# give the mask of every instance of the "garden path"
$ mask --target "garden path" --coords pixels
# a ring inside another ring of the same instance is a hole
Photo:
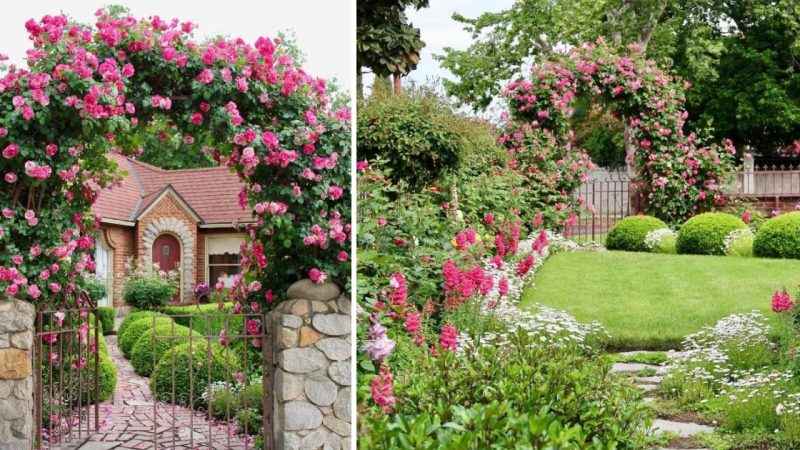
[[[611,371],[618,374],[632,377],[637,386],[644,391],[645,398],[645,402],[649,403],[653,401],[655,391],[668,370],[668,366],[637,363],[615,363]],[[656,434],[669,432],[677,435],[679,439],[689,439],[693,436],[702,433],[713,433],[714,428],[703,424],[696,423],[689,421],[681,421],[662,418],[658,418],[653,422],[652,432]],[[655,376],[636,376],[637,373],[649,369],[655,370]],[[643,353],[641,352],[628,352],[628,354],[633,353]],[[663,450],[673,450],[670,447]],[[696,450],[707,450],[705,449],[693,449]]]
[[[117,336],[106,336],[109,356],[118,369],[118,380],[116,389],[111,401],[101,404],[101,419],[100,430],[79,450],[142,450],[146,449],[207,450],[226,449],[237,450],[246,448],[246,442],[239,436],[230,434],[226,424],[210,423],[203,414],[178,406],[157,402],[158,409],[154,408],[154,400],[148,385],[148,379],[135,373],[129,361],[123,357],[117,343]],[[158,447],[154,443],[154,421],[158,426],[155,431],[158,437]],[[252,443],[247,442],[247,448],[253,448]]]

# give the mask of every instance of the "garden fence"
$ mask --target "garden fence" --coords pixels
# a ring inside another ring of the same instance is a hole
[[[273,428],[273,361],[272,316],[252,313],[219,313],[195,314],[168,314],[172,320],[170,328],[166,333],[153,333],[153,393],[158,401],[153,403],[153,414],[152,449],[203,448],[226,450],[274,449]],[[184,367],[180,358],[173,359],[171,364],[160,362],[159,341],[169,341],[171,349],[182,344],[189,344],[188,367]],[[193,334],[187,335],[176,332],[179,323],[193,330]],[[253,436],[260,436],[263,444],[258,445]],[[225,399],[210,404],[211,397]],[[258,324],[258,330],[249,329],[249,324]],[[158,316],[153,316],[153,326],[155,330]],[[250,390],[256,383],[260,384],[261,389]],[[226,332],[220,334],[218,327]],[[213,426],[222,423],[223,427]]]
[[[99,403],[100,329],[97,307],[84,291],[77,294],[60,294],[52,305],[40,305],[37,313],[34,351],[35,389],[34,393],[35,448],[78,448],[88,440],[93,431],[97,431],[100,423]]]
[[[592,173],[588,181],[584,183],[573,193],[574,199],[586,206],[579,209],[576,226],[564,231],[576,242],[583,243],[594,241],[604,243],[606,234],[616,223],[628,216],[637,214],[641,209],[639,198],[631,187],[632,179],[626,171],[616,170],[600,170]]]

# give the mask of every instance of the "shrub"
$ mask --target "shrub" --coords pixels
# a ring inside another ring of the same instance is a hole
[[[131,363],[136,373],[143,376],[150,376],[154,367],[154,353],[158,356],[165,354],[168,350],[178,345],[188,342],[190,335],[196,338],[203,338],[200,334],[194,331],[190,331],[187,327],[173,323],[163,323],[159,324],[154,328],[150,328],[141,333],[132,348],[131,353]],[[154,335],[163,337],[168,336],[170,338],[164,338],[156,339],[154,344]],[[203,339],[197,339],[197,343]]]
[[[244,329],[244,316],[238,317],[231,316],[230,314],[233,309],[234,304],[229,302],[224,304],[220,310],[218,303],[212,303],[199,305],[181,306],[164,306],[158,310],[172,317],[175,322],[179,324],[193,329],[202,335],[207,336],[217,335],[227,326],[229,335],[241,334]]]
[[[800,212],[792,212],[777,216],[767,221],[757,232],[753,245],[753,251],[755,256],[776,258],[787,258],[800,259]]]
[[[581,443],[592,442],[598,448],[641,448],[650,415],[640,401],[640,394],[623,380],[608,375],[610,363],[604,359],[589,358],[580,349],[561,346],[537,345],[534,337],[520,330],[501,346],[481,345],[475,350],[461,353],[445,351],[437,357],[424,357],[413,376],[395,378],[394,394],[404,401],[396,403],[394,415],[388,416],[376,408],[366,412],[359,437],[359,448],[490,448],[516,448],[515,443],[525,442],[535,448],[581,448]],[[446,393],[446,401],[433,393]],[[531,380],[537,380],[533,389]]]
[[[128,304],[140,309],[149,309],[160,307],[173,298],[178,288],[179,274],[175,271],[164,272],[154,263],[151,272],[138,266],[132,258],[127,263],[128,270],[124,282],[123,298]]]
[[[704,213],[693,217],[683,224],[679,231],[676,243],[676,250],[680,254],[723,255],[725,238],[736,229],[748,228],[746,224],[739,218],[730,214],[713,212],[711,213]]]
[[[142,318],[130,324],[123,335],[119,336],[118,341],[119,347],[121,351],[126,358],[130,359],[132,350],[139,337],[147,330],[162,324],[170,325],[174,322],[167,317],[145,317],[147,318]]]
[[[616,224],[609,232],[606,238],[606,245],[609,250],[616,250],[646,252],[650,251],[644,242],[648,232],[668,228],[668,226],[661,220],[654,217],[646,216],[631,216],[625,218]]]
[[[102,306],[97,308],[98,316],[104,335],[113,334],[115,324],[116,312],[114,307],[108,307]]]
[[[98,377],[98,390],[94,391],[94,355],[86,358],[84,367],[79,370],[76,369],[77,356],[68,362],[70,369],[60,367],[57,362],[53,364],[51,371],[49,359],[43,357],[42,382],[44,386],[48,386],[53,376],[58,378],[63,369],[65,374],[69,371],[75,381],[79,375],[83,380],[83,389],[80,393],[81,402],[85,405],[93,402],[97,399],[99,393],[99,401],[103,401],[109,399],[114,392],[117,382],[117,369],[106,353],[102,349],[99,353]],[[77,406],[77,391],[71,401],[66,398],[61,400],[66,404],[73,404]],[[53,380],[54,383],[58,383],[58,380]]]
[[[236,419],[241,433],[246,433],[250,435],[260,434],[263,423],[263,417],[261,413],[254,408],[248,408],[240,411],[236,414]]]
[[[176,288],[173,284],[167,283],[155,276],[147,276],[129,280],[125,285],[123,297],[128,304],[138,308],[152,308],[161,306],[175,296]]]
[[[384,159],[394,181],[406,181],[413,188],[419,188],[438,179],[442,174],[457,167],[462,156],[463,142],[458,125],[460,120],[447,103],[433,92],[416,90],[406,90],[402,95],[394,95],[378,91],[368,98],[363,108],[359,109],[357,120],[358,131],[357,142],[360,157],[372,160],[378,158]]]
[[[86,290],[89,297],[92,301],[96,303],[107,295],[107,286],[106,281],[102,279],[95,276],[88,276],[83,279],[82,283],[82,287]]]
[[[119,339],[121,339],[124,334],[129,326],[134,322],[140,319],[145,318],[151,317],[159,314],[153,311],[142,310],[138,310],[130,313],[125,317],[121,323],[117,333]]]
[[[671,254],[676,254],[675,244],[676,246],[677,233],[670,229],[664,228],[648,232],[645,238],[645,245],[652,253]]]
[[[163,401],[185,406],[203,406],[205,402],[202,398],[205,391],[202,387],[208,382],[223,382],[230,377],[230,373],[239,369],[239,362],[231,354],[229,364],[226,363],[225,348],[217,344],[213,344],[200,340],[191,342],[191,352],[189,343],[179,345],[171,349],[160,358],[155,370],[155,376],[151,378],[151,387],[157,399]],[[190,391],[190,382],[192,378],[203,382],[195,383],[193,395]],[[207,345],[211,346],[211,356],[209,360]],[[173,399],[173,388],[175,395]]]
[[[746,228],[742,229],[737,229],[731,232],[725,239],[723,243],[724,253],[729,256],[749,257],[753,257],[753,245],[755,236],[750,228]]]

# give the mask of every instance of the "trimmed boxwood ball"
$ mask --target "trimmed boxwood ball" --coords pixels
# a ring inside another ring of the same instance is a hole
[[[131,352],[139,337],[146,331],[156,326],[163,324],[169,325],[174,322],[168,317],[146,317],[137,320],[129,325],[124,334],[120,336],[118,341],[119,347],[124,356],[129,359],[131,358]]]
[[[724,255],[723,243],[726,237],[735,229],[747,228],[746,224],[738,217],[727,213],[712,212],[696,215],[683,224],[678,233],[676,244],[677,253],[682,254],[719,255]]]
[[[188,337],[190,334],[198,338],[202,338],[202,335],[194,331],[190,332],[189,328],[175,323],[168,324],[160,324],[143,332],[136,341],[131,352],[131,363],[136,373],[143,376],[150,376],[154,367],[154,351],[157,358],[164,355],[167,351],[176,346],[188,342]],[[156,339],[155,344],[155,350],[153,339],[154,335],[164,337]],[[203,339],[196,339],[194,342],[203,342]]]
[[[616,224],[609,232],[606,238],[606,247],[610,250],[617,250],[643,252],[649,251],[645,244],[645,238],[648,232],[654,231],[659,229],[668,228],[667,224],[657,218],[649,216],[631,216],[625,218]]]
[[[183,406],[189,406],[192,399],[194,407],[204,406],[204,402],[201,397],[206,390],[210,378],[211,383],[224,381],[231,378],[231,373],[240,370],[240,365],[237,359],[230,353],[230,359],[226,363],[225,348],[218,344],[213,344],[200,340],[191,342],[192,353],[190,356],[190,343],[179,345],[171,349],[160,358],[150,383],[154,395],[159,400]],[[191,378],[195,379],[193,395],[190,391],[190,365],[191,367]],[[211,346],[209,357],[207,345]],[[173,400],[173,388],[176,395]]]
[[[104,335],[112,334],[114,329],[116,313],[114,307],[109,307],[100,306],[98,309],[98,316]]]
[[[785,258],[800,259],[800,212],[792,212],[790,213],[782,214],[767,221],[757,232],[753,245],[754,256],[776,258]]]
[[[122,338],[126,331],[129,326],[134,322],[142,318],[151,317],[155,315],[163,315],[156,312],[147,310],[137,310],[132,312],[125,317],[121,323],[119,328],[117,332],[118,338]]]

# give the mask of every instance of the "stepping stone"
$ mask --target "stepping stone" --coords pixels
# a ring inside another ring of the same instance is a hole
[[[82,446],[77,449],[80,450],[108,450],[113,449],[123,444],[123,442],[87,442]]]
[[[657,385],[661,383],[662,381],[662,377],[658,376],[654,376],[650,377],[635,377],[634,381],[638,384],[642,384]]]
[[[656,419],[653,425],[652,431],[656,433],[672,432],[681,437],[690,437],[696,434],[703,433],[712,433],[715,428],[708,426],[694,423],[678,422],[671,421],[660,419]]]
[[[126,400],[124,403],[129,406],[149,407],[153,407],[154,403],[152,402],[140,400]]]
[[[655,390],[658,386],[657,385],[647,384],[637,384],[636,386],[640,389],[648,393]]]
[[[657,366],[639,363],[614,363],[611,370],[611,373],[618,373],[622,374],[629,373],[635,373],[643,370],[652,368],[657,370],[660,366]]]

